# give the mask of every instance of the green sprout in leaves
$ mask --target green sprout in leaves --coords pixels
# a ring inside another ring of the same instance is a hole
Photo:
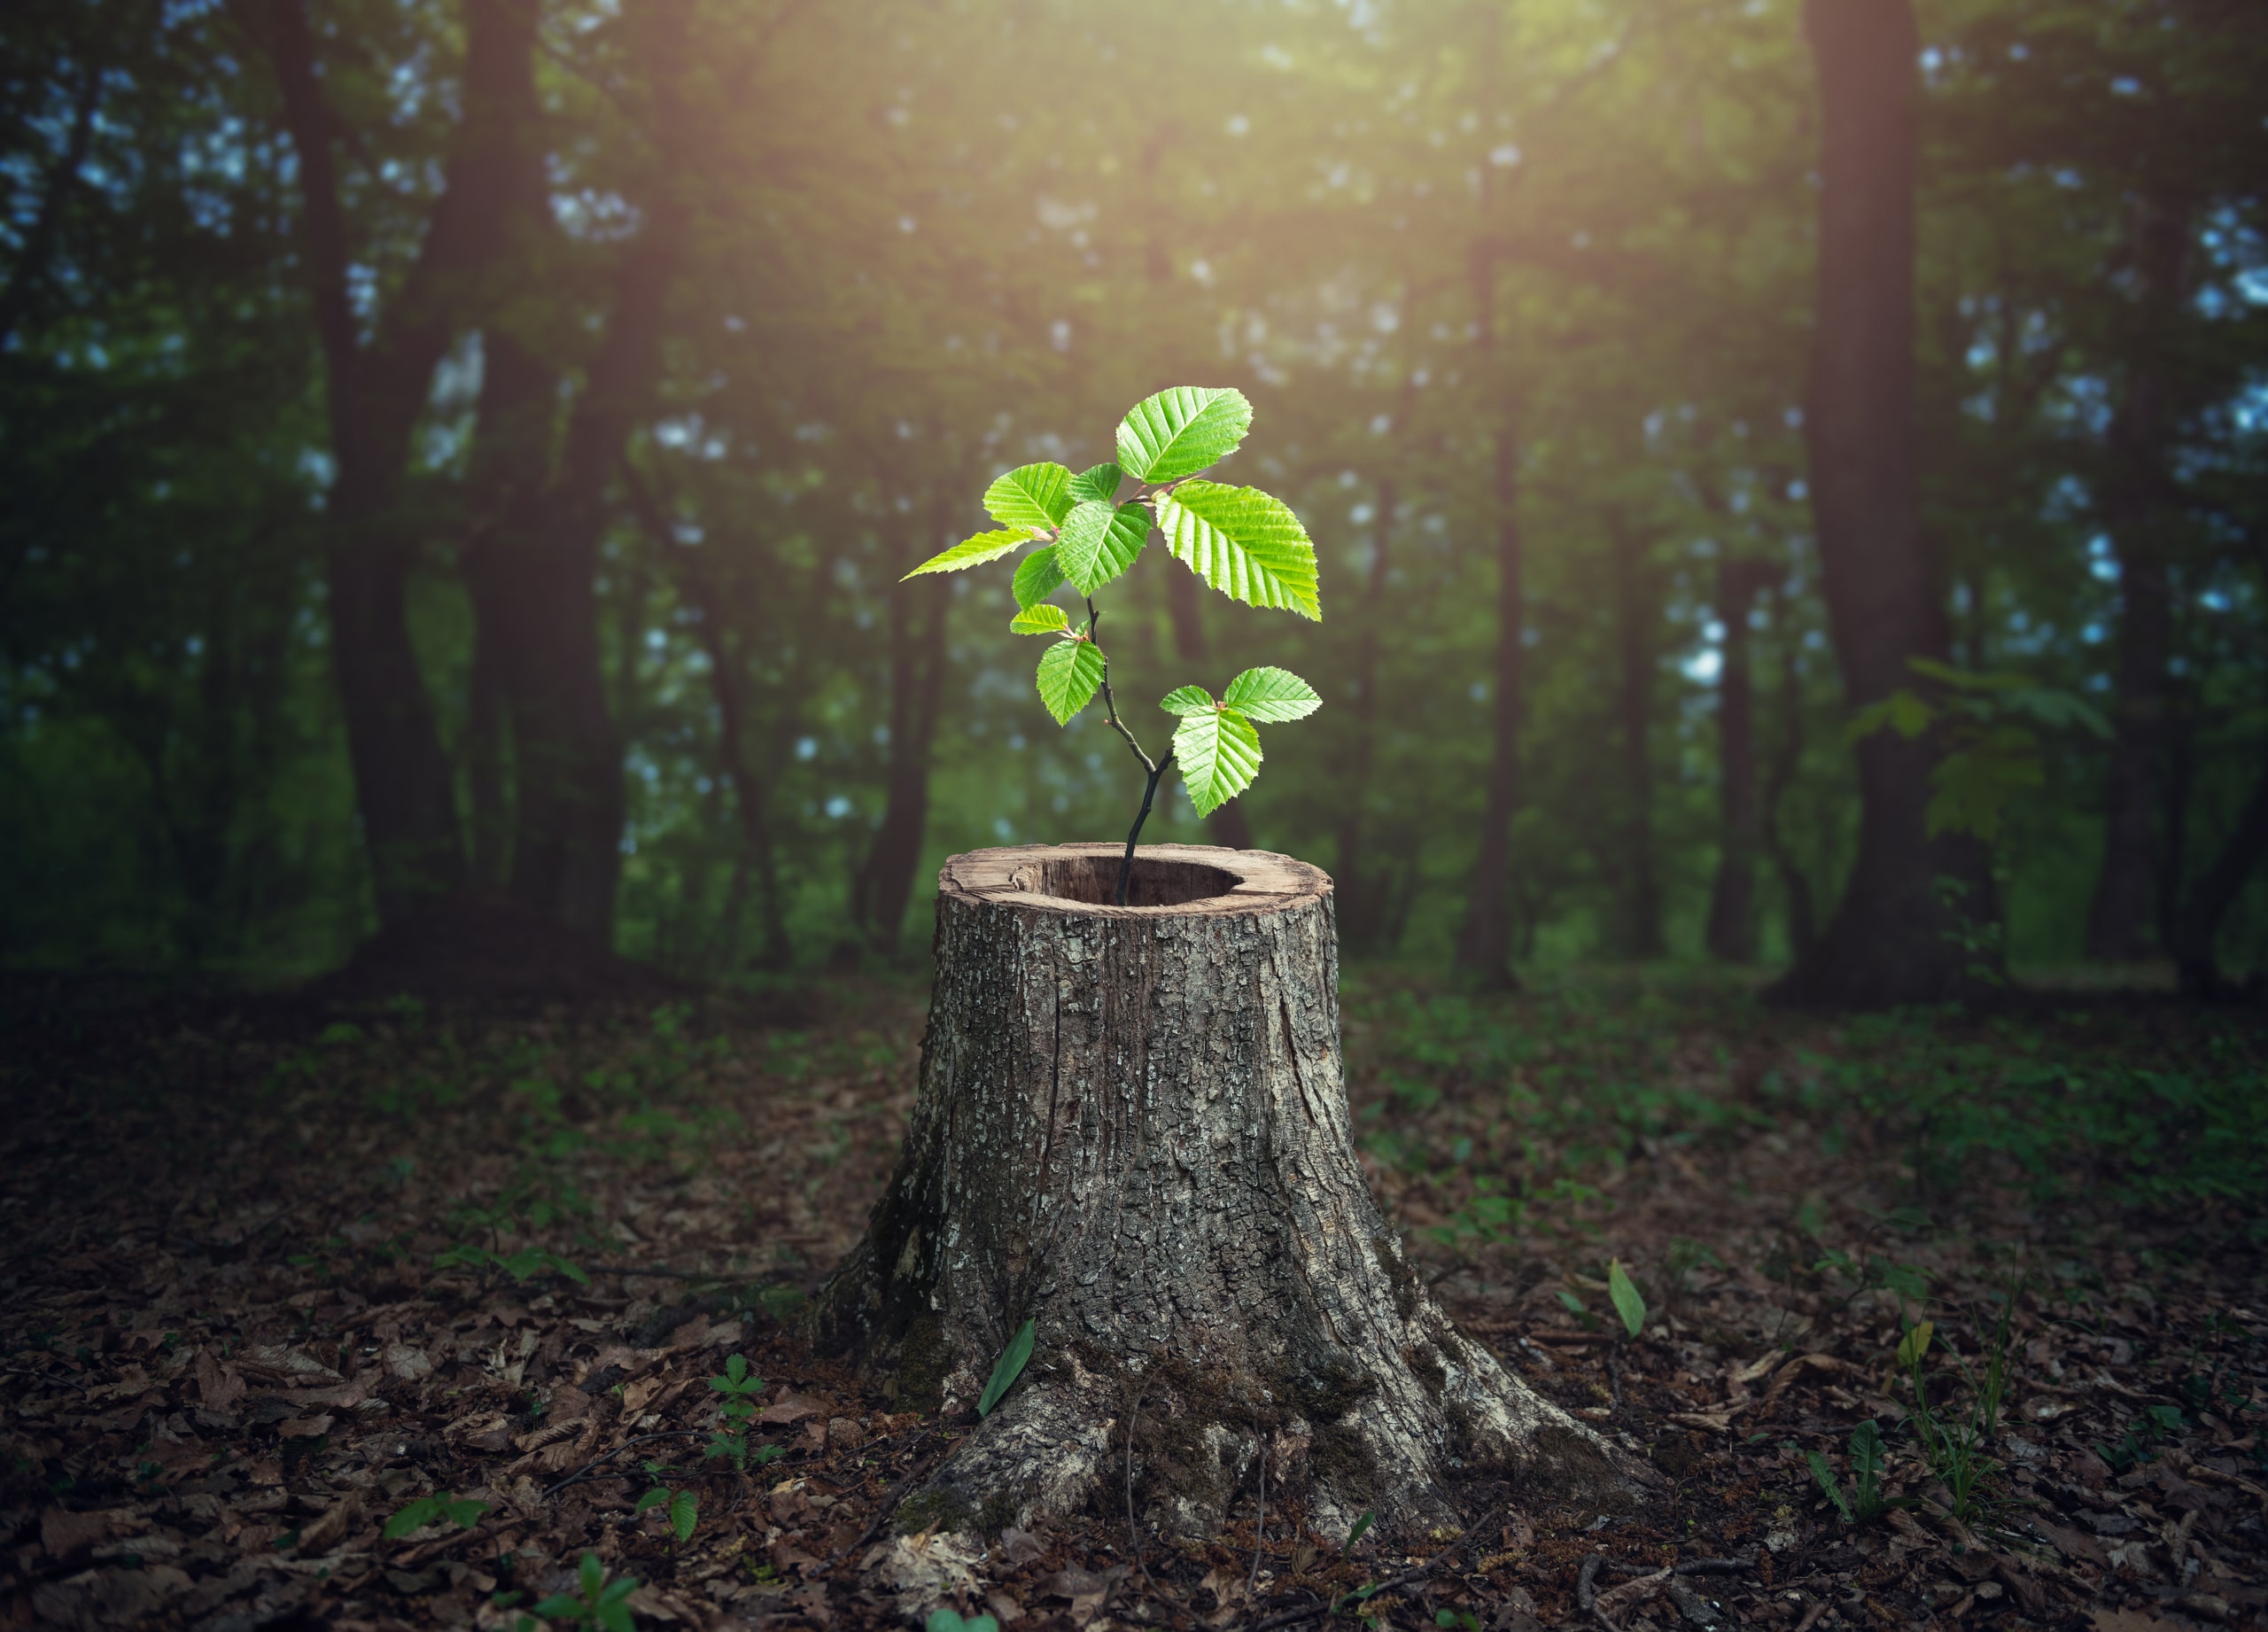
[[[989,1415],[1021,1374],[1032,1353],[1036,1337],[1036,1319],[1027,1318],[998,1359],[980,1398],[977,1407],[980,1416]]]
[[[487,1504],[474,1499],[454,1497],[446,1491],[409,1502],[392,1515],[382,1528],[384,1539],[398,1540],[444,1518],[462,1529],[470,1530],[491,1511]]]
[[[672,1491],[664,1486],[649,1490],[639,1499],[633,1510],[635,1514],[641,1515],[657,1507],[663,1508],[671,1530],[680,1543],[689,1541],[698,1524],[698,1504],[695,1494],[690,1490]]]
[[[994,1616],[984,1614],[965,1618],[957,1611],[948,1606],[942,1606],[931,1612],[925,1624],[925,1632],[998,1632],[998,1624]]]
[[[580,1561],[579,1577],[580,1594],[559,1593],[546,1598],[533,1605],[533,1613],[547,1620],[598,1629],[602,1632],[634,1632],[633,1615],[626,1600],[641,1585],[637,1578],[626,1576],[608,1581],[606,1570],[594,1554],[586,1552]],[[520,1622],[523,1632],[535,1623],[524,1616]]]
[[[1643,1332],[1647,1314],[1647,1307],[1643,1296],[1619,1260],[1610,1262],[1608,1278],[1610,1299],[1622,1320],[1628,1335],[1635,1340]]]
[[[752,1460],[758,1467],[785,1454],[781,1447],[770,1444],[751,1449],[747,1436],[757,1411],[753,1401],[768,1385],[764,1378],[751,1374],[744,1356],[736,1353],[728,1358],[724,1373],[708,1379],[711,1388],[724,1396],[719,1407],[718,1430],[705,1449],[706,1457],[729,1459],[737,1471],[744,1472]]]
[[[1216,590],[1251,606],[1321,618],[1317,553],[1300,520],[1281,501],[1255,489],[1205,479],[1200,474],[1236,450],[1252,423],[1251,404],[1234,388],[1176,387],[1156,393],[1130,410],[1115,432],[1116,459],[1077,474],[1051,461],[1023,466],[998,477],[985,492],[984,506],[999,526],[956,544],[906,575],[962,571],[1029,548],[1014,575],[1012,633],[1052,637],[1037,664],[1037,688],[1051,716],[1064,726],[1100,694],[1107,723],[1143,765],[1147,781],[1120,868],[1115,901],[1126,905],[1134,851],[1165,769],[1178,758],[1192,805],[1203,818],[1249,788],[1263,758],[1256,726],[1297,720],[1320,706],[1321,698],[1306,682],[1279,668],[1254,668],[1237,675],[1218,700],[1196,685],[1177,688],[1160,705],[1179,719],[1169,751],[1153,760],[1117,711],[1093,596],[1131,568],[1154,531],[1169,553]],[[1068,584],[1081,600],[1085,618],[1079,622],[1048,597]]]

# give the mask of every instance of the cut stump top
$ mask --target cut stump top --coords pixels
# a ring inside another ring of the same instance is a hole
[[[1198,845],[1168,844],[1140,846],[1135,854],[1126,907],[1113,903],[1123,843],[1090,843],[990,848],[950,857],[939,874],[940,897],[967,902],[1107,919],[1154,920],[1259,916],[1320,902],[1332,894],[1332,880],[1318,867],[1275,852]]]

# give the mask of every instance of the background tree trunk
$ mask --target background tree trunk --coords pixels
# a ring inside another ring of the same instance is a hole
[[[1946,657],[1950,635],[1922,532],[1915,353],[1915,209],[1918,35],[1908,0],[1807,0],[1804,19],[1820,81],[1822,119],[1817,323],[1805,427],[1826,602],[1848,704],[1860,710],[1916,681],[1909,657]],[[1859,851],[1837,913],[1810,954],[1774,991],[1782,1001],[1871,1006],[1946,1000],[1984,987],[1978,966],[1998,913],[1984,847],[1960,835],[1927,835],[1924,815],[1939,749],[1930,734],[1911,741],[1884,729],[1857,746],[1861,805]]]
[[[1378,674],[1392,536],[1398,519],[1399,487],[1391,475],[1382,475],[1377,482],[1373,553],[1357,614],[1358,628],[1352,680],[1351,713],[1342,785],[1346,792],[1336,836],[1340,922],[1349,949],[1358,953],[1378,948],[1386,925],[1390,880],[1384,868],[1371,868],[1366,851],[1369,798],[1375,762]]]
[[[1790,952],[1798,965],[1807,960],[1816,939],[1816,918],[1809,878],[1784,835],[1779,814],[1799,771],[1805,747],[1801,664],[1796,636],[1782,591],[1776,584],[1768,587],[1769,621],[1780,654],[1779,731],[1760,813],[1760,836],[1781,882],[1785,902]]]
[[[1612,950],[1617,957],[1642,960],[1666,956],[1662,899],[1654,848],[1651,727],[1657,667],[1658,586],[1647,558],[1646,540],[1624,515],[1610,515],[1618,660],[1616,733],[1622,759],[1623,803],[1616,883],[1617,919]]]
[[[2194,997],[2224,996],[2227,986],[2216,959],[2216,942],[2227,912],[2268,852],[2268,752],[2263,752],[2260,772],[2235,824],[2215,859],[2186,895],[2176,927],[2173,950],[2183,990]]]
[[[1750,609],[1768,570],[1759,561],[1737,559],[1727,553],[1718,562],[1715,612],[1723,631],[1718,703],[1720,812],[1720,851],[1705,934],[1705,944],[1712,956],[1727,962],[1748,964],[1756,958],[1755,873],[1759,834]]]
[[[2089,909],[2085,955],[2107,961],[2136,961],[2156,953],[2155,895],[2164,853],[2159,835],[2167,773],[2173,625],[2171,529],[2179,525],[2175,483],[2166,467],[2166,447],[2178,417],[2166,374],[2179,350],[2174,330],[2190,287],[2191,214],[2185,206],[2147,196],[2136,203],[2132,240],[2138,338],[2108,432],[2101,511],[2119,563],[2121,602],[2115,733],[2106,788],[2104,855]]]
[[[948,590],[943,579],[934,577],[893,582],[889,590],[889,744],[884,815],[857,880],[853,899],[854,914],[871,944],[886,954],[896,951],[926,830],[932,750],[944,680]],[[909,558],[918,562],[926,548]]]
[[[1472,1521],[1465,1500],[1544,1505],[1578,1488],[1590,1502],[1614,1501],[1619,1465],[1603,1442],[1527,1389],[1441,1313],[1371,1200],[1354,1154],[1339,1053],[1336,942],[1330,879],[1313,867],[1270,853],[1167,844],[1139,852],[1129,908],[1109,906],[1119,847],[1093,844],[980,851],[949,860],[939,882],[936,974],[916,1106],[898,1169],[860,1244],[819,1296],[814,1323],[821,1343],[896,1372],[900,1399],[928,1407],[974,1403],[998,1356],[1028,1317],[1037,1342],[1020,1385],[901,1512],[900,1525],[1019,1522],[1118,1500],[1130,1416],[1136,1500],[1154,1524],[1178,1535],[1216,1532],[1263,1454],[1270,1492],[1302,1503],[1317,1534],[1340,1535],[1367,1510],[1396,1538]]]

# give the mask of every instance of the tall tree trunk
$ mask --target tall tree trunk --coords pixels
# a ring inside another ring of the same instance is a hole
[[[1525,622],[1524,543],[1519,517],[1518,419],[1509,391],[1495,366],[1496,260],[1490,245],[1476,245],[1472,259],[1473,300],[1479,323],[1481,378],[1501,393],[1499,416],[1494,431],[1490,494],[1496,573],[1496,636],[1493,667],[1491,754],[1476,857],[1453,961],[1463,980],[1486,990],[1515,990],[1518,983],[1511,970],[1511,828],[1518,794],[1518,731],[1522,702]]]
[[[1909,658],[1946,657],[1949,631],[1922,533],[1915,400],[1914,279],[1918,35],[1908,0],[1806,0],[1804,20],[1820,78],[1822,114],[1818,301],[1814,368],[1805,420],[1813,498],[1830,625],[1849,706],[1861,709],[1914,682]],[[1774,991],[1781,1001],[1870,1006],[1940,1001],[1980,991],[1992,971],[1977,962],[1998,917],[1985,849],[1965,835],[1928,835],[1923,818],[1939,744],[1881,730],[1858,745],[1861,815],[1858,853],[1836,914],[1813,951]]]
[[[2268,744],[2264,744],[2255,784],[2235,825],[2211,864],[2191,888],[2178,919],[2173,948],[2182,989],[2194,997],[2218,997],[2229,990],[2217,961],[2216,944],[2225,915],[2268,852]]]
[[[485,333],[479,452],[475,477],[485,531],[467,559],[483,643],[493,642],[509,707],[515,775],[511,892],[531,910],[603,941],[610,936],[626,810],[621,734],[606,689],[596,584],[599,548],[611,514],[606,501],[632,426],[648,411],[660,377],[663,318],[690,224],[666,166],[649,178],[644,228],[617,260],[604,334],[576,400],[554,472],[551,453],[561,370],[501,325]],[[532,57],[522,57],[514,83],[498,88],[499,118],[509,115],[513,168],[509,229],[526,281],[540,280],[556,236],[546,196]],[[687,7],[672,4],[644,11],[637,46],[667,107],[683,67]],[[663,152],[681,157],[687,144],[672,113],[656,114]]]
[[[40,205],[0,293],[0,352],[4,352],[26,317],[31,314],[62,241],[63,221],[89,152],[103,91],[103,69],[89,60],[77,65],[80,79],[74,96],[73,118],[62,155],[50,171],[42,191]]]
[[[1169,609],[1177,653],[1184,663],[1203,663],[1208,657],[1197,577],[1190,571],[1169,571],[1167,576]],[[1247,850],[1255,847],[1253,834],[1241,799],[1233,799],[1217,808],[1206,820],[1206,831],[1214,841],[1231,849]]]
[[[901,1521],[950,1529],[1120,1506],[1122,1477],[1138,1515],[1177,1535],[1217,1535],[1264,1464],[1270,1500],[1301,1504],[1317,1535],[1339,1539],[1368,1511],[1389,1540],[1410,1541],[1512,1501],[1615,1504],[1623,1472],[1603,1441],[1531,1391],[1445,1318],[1371,1201],[1351,1143],[1339,1042],[1336,948],[1329,880],[1311,867],[1267,853],[1161,844],[1137,859],[1130,906],[1110,906],[1118,847],[1093,844],[983,851],[949,860],[938,899],[937,968],[915,1107],[898,1167],[859,1244],[816,1301],[813,1326],[821,1345],[894,1374],[898,1400],[922,1410],[973,1403],[1002,1350],[1028,1322],[1036,1333],[1021,1379],[901,1510]]]
[[[1715,614],[1723,632],[1718,694],[1720,786],[1720,851],[1705,940],[1711,955],[1725,962],[1746,964],[1756,958],[1755,874],[1759,833],[1750,610],[1767,569],[1760,563],[1726,554],[1718,560]]]
[[[2165,452],[2177,416],[2164,370],[2179,309],[2188,295],[2192,215],[2186,205],[2146,195],[2136,202],[2132,239],[2137,331],[2131,338],[2132,356],[2108,432],[2101,512],[2120,566],[2121,610],[2114,737],[2108,775],[2103,856],[2090,907],[2085,950],[2092,960],[2137,961],[2155,953],[2155,890],[2163,855],[2158,825],[2163,813],[2172,639],[2171,528],[2178,525]]]
[[[1653,830],[1653,770],[1651,754],[1651,730],[1658,664],[1656,641],[1659,612],[1655,576],[1647,557],[1645,538],[1619,512],[1610,517],[1618,658],[1618,680],[1615,711],[1623,774],[1623,811],[1619,823],[1618,913],[1612,949],[1618,957],[1645,961],[1666,955]]]
[[[948,602],[944,581],[934,576],[893,582],[889,592],[889,738],[884,815],[858,876],[855,898],[861,929],[871,944],[887,953],[897,948],[927,827],[932,751],[944,672]],[[908,561],[918,561],[928,550],[915,551]]]
[[[1379,647],[1393,532],[1398,519],[1398,485],[1390,474],[1377,482],[1374,547],[1360,608],[1346,761],[1341,783],[1343,796],[1336,838],[1340,929],[1349,948],[1357,952],[1373,950],[1380,942],[1386,924],[1389,881],[1384,871],[1371,872],[1365,851],[1369,794],[1374,768]]]
[[[410,638],[405,597],[416,540],[399,501],[412,436],[440,357],[496,294],[517,159],[516,80],[524,80],[539,11],[529,0],[465,0],[467,53],[461,95],[464,113],[418,254],[367,346],[361,342],[346,283],[351,255],[331,146],[336,117],[324,103],[302,0],[270,0],[268,46],[297,158],[303,202],[301,237],[315,326],[326,362],[326,402],[337,475],[329,495],[328,581],[332,657],[379,918],[392,923],[468,880],[449,766]]]
[[[1783,802],[1798,775],[1805,746],[1801,666],[1794,632],[1789,626],[1785,600],[1776,582],[1767,586],[1769,620],[1781,658],[1778,696],[1780,725],[1760,812],[1760,838],[1780,880],[1785,904],[1790,949],[1793,960],[1799,965],[1809,957],[1816,941],[1816,917],[1809,878],[1783,835],[1779,818]]]

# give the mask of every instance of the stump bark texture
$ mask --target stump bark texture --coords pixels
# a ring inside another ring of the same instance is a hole
[[[1457,1332],[1429,1294],[1368,1193],[1353,1149],[1340,1060],[1332,882],[1318,869],[1268,851],[1149,846],[1136,859],[1128,907],[1111,905],[1120,847],[1096,844],[989,850],[952,858],[940,877],[933,994],[916,1105],[898,1168],[860,1243],[817,1300],[814,1327],[822,1345],[896,1377],[901,1402],[950,1410],[975,1404],[998,1357],[1027,1317],[1037,1323],[1033,1356],[1017,1385],[900,1512],[903,1527],[992,1527],[1088,1506],[1122,1514],[1128,1480],[1151,1524],[1179,1535],[1208,1535],[1266,1488],[1278,1523],[1288,1502],[1322,1537],[1341,1536],[1367,1511],[1387,1537],[1467,1524],[1489,1504],[1617,1506],[1627,1461]]]

